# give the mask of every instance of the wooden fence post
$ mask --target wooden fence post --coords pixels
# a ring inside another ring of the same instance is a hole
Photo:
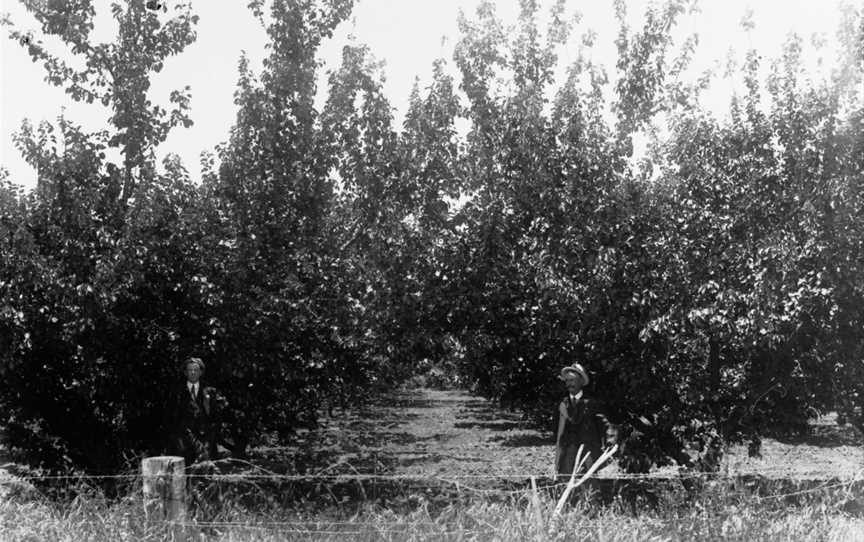
[[[185,463],[183,457],[169,456],[143,458],[141,466],[143,482],[143,492],[145,516],[152,521],[169,521],[174,523],[173,531],[175,540],[185,540],[185,529],[183,525],[186,519],[186,490]]]

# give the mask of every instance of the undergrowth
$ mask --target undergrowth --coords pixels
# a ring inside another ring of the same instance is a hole
[[[796,495],[752,491],[723,484],[702,487],[698,492],[666,491],[652,503],[636,502],[619,494],[602,503],[596,495],[580,494],[558,519],[551,518],[556,499],[550,491],[541,491],[535,500],[529,490],[498,501],[475,496],[444,503],[437,493],[411,491],[397,507],[374,500],[358,503],[318,502],[313,506],[302,502],[290,507],[276,498],[257,501],[253,507],[229,493],[221,492],[218,506],[200,501],[191,505],[183,533],[187,540],[228,542],[301,540],[308,541],[393,541],[430,540],[451,541],[536,540],[631,542],[685,540],[778,541],[797,540],[839,542],[864,540],[860,486],[851,483],[830,485],[826,490],[800,492]],[[152,542],[176,539],[182,527],[146,519],[138,492],[110,500],[90,488],[71,499],[60,500],[37,496],[12,496],[0,501],[0,540],[12,542],[110,542],[121,541]]]

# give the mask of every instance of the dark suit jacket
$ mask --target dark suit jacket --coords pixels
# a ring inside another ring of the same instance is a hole
[[[567,417],[560,444],[584,444],[598,447],[602,446],[605,434],[610,424],[600,409],[600,405],[592,399],[584,397],[580,400],[572,401],[569,395],[562,400],[562,404],[566,407]]]
[[[169,433],[167,447],[170,453],[181,455],[185,458],[188,466],[203,458],[216,459],[219,423],[218,418],[220,402],[218,392],[213,388],[208,386],[201,380],[198,384],[198,392],[194,398],[189,391],[187,382],[184,380],[171,391],[167,413],[166,427]]]
[[[603,413],[601,404],[593,399],[583,396],[579,401],[572,401],[568,394],[561,402],[558,410],[566,410],[566,414],[563,431],[557,443],[560,449],[558,469],[559,473],[570,474],[573,468],[576,453],[581,444],[585,452],[591,454],[591,462],[596,461],[600,456],[607,437],[613,426]]]
[[[204,435],[210,433],[213,429],[213,423],[215,419],[215,390],[199,380],[197,395],[193,398],[188,389],[187,382],[183,381],[174,391],[169,414],[173,419],[173,426],[175,435],[182,435],[188,430],[197,435]]]

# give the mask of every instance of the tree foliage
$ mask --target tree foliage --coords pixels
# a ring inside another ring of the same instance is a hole
[[[689,39],[674,59],[670,28],[690,7],[681,1],[648,8],[642,30],[634,34],[624,24],[624,3],[617,4],[621,31],[617,42],[619,57],[614,83],[581,55],[549,104],[543,57],[537,54],[534,4],[526,1],[516,31],[503,32],[490,1],[479,6],[476,21],[462,21],[463,38],[456,50],[472,124],[465,156],[477,194],[464,213],[471,228],[457,268],[472,294],[462,309],[475,316],[458,337],[467,352],[462,367],[483,393],[550,420],[559,366],[581,360],[595,376],[595,392],[608,399],[610,412],[622,423],[625,468],[641,471],[669,461],[715,468],[725,445],[749,438],[754,454],[765,431],[803,427],[813,415],[838,407],[860,417],[860,355],[849,333],[860,318],[841,308],[857,303],[856,269],[860,254],[839,238],[856,229],[853,209],[859,176],[850,141],[860,141],[860,15],[849,12],[840,40],[848,54],[828,81],[809,82],[801,66],[801,42],[793,37],[769,72],[766,92],[762,88],[758,53],[749,51],[743,71],[744,95],[733,98],[728,119],[717,119],[700,104],[699,95],[712,75],[688,86],[680,77],[694,45]],[[514,84],[493,94],[495,73],[512,72]],[[636,163],[632,158],[635,138],[648,140],[646,156]],[[525,58],[536,70],[533,79],[523,76]]]
[[[610,416],[621,423],[623,467],[637,472],[670,462],[714,468],[728,443],[749,441],[754,454],[765,432],[802,428],[808,418],[831,409],[861,426],[864,376],[859,331],[864,321],[862,159],[864,38],[860,13],[848,10],[838,34],[842,52],[835,71],[821,80],[802,71],[802,40],[792,37],[777,60],[767,61],[751,50],[731,73],[738,90],[724,116],[708,111],[701,94],[719,75],[686,76],[698,39],[673,40],[674,26],[694,5],[678,0],[650,6],[636,32],[628,28],[624,2],[617,2],[617,63],[596,64],[591,53],[596,37],[557,0],[546,15],[534,0],[522,0],[514,28],[502,24],[491,1],[481,2],[474,17],[461,16],[453,61],[436,60],[427,86],[414,85],[401,128],[383,89],[383,69],[366,46],[352,42],[343,49],[341,66],[327,74],[323,104],[315,107],[321,75],[315,52],[352,10],[352,0],[258,0],[248,3],[270,39],[261,72],[241,57],[235,100],[237,116],[224,144],[202,157],[203,181],[194,184],[176,156],[156,165],[152,152],[173,127],[189,123],[190,89],[171,94],[171,112],[149,102],[149,78],[194,40],[195,15],[186,3],[132,1],[112,4],[119,31],[114,43],[92,43],[92,2],[27,2],[46,36],[57,36],[85,66],[74,69],[50,54],[41,41],[12,27],[9,33],[72,99],[110,106],[113,114],[103,132],[87,133],[65,119],[35,127],[26,122],[16,136],[20,150],[39,173],[37,188],[27,193],[0,172],[0,376],[0,400],[11,445],[34,463],[114,470],[133,454],[162,448],[163,407],[181,360],[193,354],[206,360],[209,380],[226,398],[224,443],[237,455],[268,439],[288,439],[295,428],[314,424],[323,409],[364,400],[415,373],[443,367],[482,394],[524,412],[542,427],[553,427],[560,365],[580,360],[593,375],[591,392],[606,399]],[[575,47],[572,66],[560,66],[561,47]],[[119,164],[108,157],[113,146],[122,152]]]

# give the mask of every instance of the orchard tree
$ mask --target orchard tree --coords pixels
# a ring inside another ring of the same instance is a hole
[[[177,125],[189,126],[191,122],[188,116],[190,100],[189,87],[171,92],[170,99],[173,107],[170,111],[152,103],[148,96],[151,76],[160,72],[169,57],[180,53],[196,39],[194,28],[198,20],[188,2],[172,2],[172,16],[168,18],[162,14],[168,11],[168,2],[133,0],[125,2],[111,2],[111,12],[118,25],[118,34],[112,43],[93,43],[89,36],[94,27],[95,11],[92,0],[78,0],[70,2],[35,0],[21,0],[25,7],[41,25],[43,35],[59,38],[77,62],[83,62],[83,68],[79,69],[67,63],[64,56],[53,55],[41,39],[14,27],[8,19],[3,22],[12,27],[8,37],[19,42],[33,60],[45,66],[47,83],[62,87],[73,100],[100,104],[111,109],[109,146],[120,148],[123,157],[121,199],[129,198],[154,148],[166,138],[169,131]]]
[[[249,4],[266,27],[269,40],[263,71],[258,75],[252,72],[245,57],[240,61],[240,78],[234,99],[239,111],[228,142],[218,149],[219,165],[204,177],[208,192],[213,195],[216,211],[233,235],[223,241],[230,256],[214,278],[226,293],[220,322],[225,334],[213,358],[229,396],[239,450],[271,430],[284,436],[297,426],[315,424],[318,408],[363,385],[363,381],[341,380],[341,368],[356,347],[356,328],[351,327],[353,302],[345,295],[344,276],[352,273],[334,252],[330,218],[335,201],[331,151],[314,104],[318,71],[317,48],[349,14],[354,2],[338,0],[328,2],[275,0],[266,7],[263,1]]]
[[[477,21],[461,20],[462,38],[456,51],[471,124],[464,160],[474,195],[463,212],[466,225],[454,288],[465,292],[459,339],[465,348],[462,370],[482,393],[550,422],[558,386],[554,378],[560,365],[579,359],[595,375],[594,392],[609,399],[608,411],[622,423],[624,468],[641,471],[669,461],[715,469],[727,444],[749,439],[754,454],[765,431],[800,428],[816,413],[847,403],[851,418],[860,415],[860,391],[848,376],[860,374],[860,352],[851,337],[856,315],[858,249],[841,232],[858,231],[851,207],[842,206],[843,229],[836,228],[839,201],[856,201],[854,131],[860,124],[860,94],[850,90],[860,77],[860,18],[851,13],[842,41],[851,53],[826,86],[802,84],[799,41],[790,41],[767,81],[768,97],[764,95],[758,55],[750,51],[742,73],[746,93],[730,103],[730,121],[716,120],[700,106],[699,94],[714,77],[709,72],[692,85],[680,80],[696,42],[690,37],[672,58],[671,28],[690,6],[682,1],[649,8],[639,33],[627,29],[623,2],[615,5],[622,29],[617,40],[619,59],[614,80],[580,54],[547,110],[543,88],[552,84],[539,47],[532,2],[523,2],[520,22],[512,33],[501,27],[491,3],[480,4]],[[636,136],[648,141],[648,153],[639,163],[632,156]],[[503,88],[495,77],[503,73],[511,83]],[[594,36],[586,32],[582,45],[590,46]],[[562,34],[548,31],[550,41]],[[684,452],[695,447],[696,458]]]
[[[334,353],[339,365],[339,377],[370,385],[369,376],[377,373],[395,376],[398,372],[399,330],[386,327],[395,322],[403,292],[398,283],[404,278],[397,253],[403,240],[404,192],[399,175],[401,166],[397,152],[397,136],[392,127],[392,108],[384,95],[380,67],[374,61],[367,47],[350,44],[343,48],[341,65],[329,75],[327,100],[322,111],[321,132],[334,182],[333,206],[327,216],[331,264],[342,270],[337,288],[330,290],[349,302],[343,311],[337,311],[337,304],[332,305],[331,312],[340,317],[339,333],[354,337],[355,349],[338,348]],[[389,370],[375,370],[373,366],[385,364]]]
[[[404,329],[403,342],[407,361],[415,364],[415,372],[437,376],[441,385],[457,377],[454,365],[459,354],[459,345],[453,333],[462,326],[452,300],[468,293],[452,287],[452,278],[458,276],[459,253],[462,239],[459,229],[464,224],[458,211],[466,188],[462,140],[456,129],[456,122],[462,114],[454,79],[448,72],[449,65],[443,58],[433,62],[431,83],[422,92],[416,80],[411,93],[400,139],[400,147],[403,232],[396,256],[401,265],[394,269],[394,279],[402,274],[401,317],[395,320]]]
[[[14,258],[4,259],[4,326],[13,325],[12,344],[4,353],[1,401],[8,416],[7,429],[12,450],[23,454],[28,461],[52,467],[77,466],[94,470],[113,469],[124,463],[127,453],[158,448],[159,410],[153,390],[165,390],[165,375],[177,378],[171,353],[155,337],[169,337],[174,332],[160,327],[166,320],[130,318],[127,304],[131,292],[142,287],[168,289],[145,274],[123,274],[123,262],[134,260],[141,266],[176,266],[177,261],[154,263],[165,255],[146,250],[163,241],[172,225],[161,231],[162,241],[137,243],[132,226],[143,202],[154,203],[146,212],[171,218],[159,205],[177,201],[150,201],[147,195],[167,185],[191,195],[188,176],[169,164],[164,175],[156,172],[152,151],[175,125],[188,123],[188,90],[173,92],[171,112],[152,104],[148,97],[149,79],[171,55],[179,53],[194,40],[195,17],[186,3],[175,4],[170,18],[143,0],[111,4],[118,31],[115,41],[97,44],[90,38],[95,12],[91,2],[27,2],[23,4],[41,25],[43,37],[58,38],[69,54],[53,55],[40,37],[25,33],[6,20],[10,35],[46,70],[46,82],[62,87],[73,100],[99,103],[111,109],[110,125],[100,132],[87,133],[61,116],[56,125],[46,122],[35,128],[26,121],[16,136],[18,147],[37,174],[37,185],[32,194],[19,200],[25,211],[14,218]],[[119,147],[123,161],[115,165],[106,156],[109,147]],[[70,55],[80,62],[65,62]]]

